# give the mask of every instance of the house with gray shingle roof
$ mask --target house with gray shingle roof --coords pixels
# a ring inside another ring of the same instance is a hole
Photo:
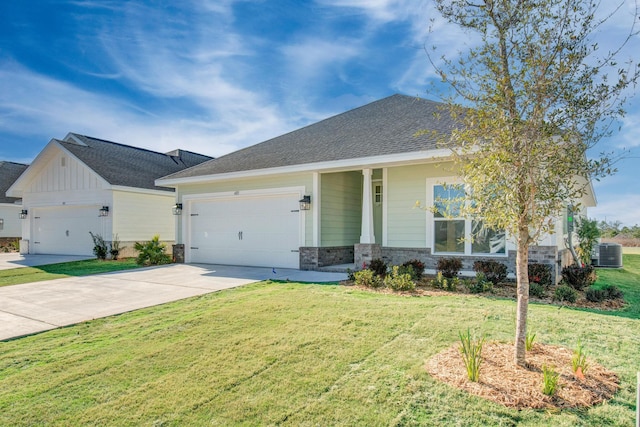
[[[416,205],[432,206],[439,201],[458,197],[450,184],[459,183],[450,152],[439,148],[436,141],[441,136],[450,134],[456,124],[440,103],[402,95],[393,95],[274,138],[156,180],[157,185],[176,188],[177,202],[182,208],[182,215],[177,217],[177,249],[183,245],[186,262],[317,269],[346,264],[358,268],[378,257],[394,265],[412,259],[421,259],[429,269],[434,269],[439,258],[453,256],[462,258],[468,270],[476,259],[494,259],[514,267],[515,245],[503,233],[483,228],[481,221],[467,218],[445,217]],[[563,235],[552,235],[543,242],[543,250],[531,252],[554,262],[563,256],[565,249]],[[589,205],[595,203],[592,194],[582,204]]]
[[[175,223],[172,212],[175,198],[173,188],[155,186],[156,179],[197,165],[213,158],[183,150],[162,153],[73,133],[69,133],[64,139],[52,139],[7,191],[6,196],[21,198],[26,215],[22,222],[21,252],[39,254],[92,255],[93,243],[90,233],[99,234],[108,242],[116,237],[131,250],[134,242],[150,240],[157,233],[163,241],[173,243],[175,236]]]
[[[22,209],[22,202],[20,198],[6,196],[6,192],[9,188],[23,172],[27,169],[28,165],[19,163],[4,161],[0,161],[0,239],[19,239],[21,236],[21,223],[19,217],[20,212]]]

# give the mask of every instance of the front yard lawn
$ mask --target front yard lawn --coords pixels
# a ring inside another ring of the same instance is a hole
[[[349,287],[263,282],[39,334],[0,344],[0,425],[469,425],[540,425],[571,426],[632,425],[635,419],[635,389],[640,319],[532,303],[529,312],[529,329],[537,334],[536,342],[575,348],[579,339],[590,358],[616,372],[621,380],[620,390],[610,402],[587,409],[554,411],[514,410],[468,394],[433,379],[425,370],[426,360],[457,342],[460,330],[486,335],[488,341],[513,341],[515,306],[514,301],[466,295],[412,297],[368,292]]]
[[[6,286],[55,279],[72,276],[82,276],[131,269],[141,267],[135,263],[135,258],[128,258],[116,261],[107,261],[95,259],[77,261],[45,265],[36,267],[27,267],[3,270],[0,270],[0,286]]]

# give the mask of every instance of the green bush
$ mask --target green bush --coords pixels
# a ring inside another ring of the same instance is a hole
[[[586,299],[591,302],[595,302],[596,303],[601,302],[607,299],[607,292],[601,289],[598,289],[591,287],[586,290],[585,295]]]
[[[474,271],[483,273],[487,280],[493,283],[493,285],[497,285],[505,280],[507,276],[507,266],[502,263],[492,260],[479,260],[475,261],[473,267]]]
[[[535,263],[528,263],[528,274],[530,283],[537,283],[547,288],[553,285],[554,281],[552,277],[552,269],[551,265],[547,264]]]
[[[475,281],[469,282],[468,286],[470,293],[478,293],[491,292],[493,289],[493,283],[487,279],[483,272],[477,272]]]
[[[432,285],[437,288],[449,291],[455,291],[461,280],[457,277],[451,278],[445,278],[442,272],[438,272],[435,279],[432,280]]]
[[[402,267],[411,267],[413,271],[412,278],[415,280],[420,280],[422,277],[424,272],[425,266],[425,264],[421,261],[416,259],[412,259],[402,264]]]
[[[385,277],[387,273],[388,267],[386,263],[381,259],[377,258],[378,259],[373,259],[367,268],[368,269],[374,272],[374,274],[381,277]]]
[[[378,288],[383,286],[383,282],[381,278],[375,274],[372,270],[366,269],[354,273],[354,280],[356,285],[368,287],[373,288]]]
[[[576,290],[569,286],[565,285],[559,285],[555,290],[554,295],[554,299],[560,301],[565,301],[573,303],[576,302],[578,295]]]
[[[136,242],[134,246],[135,250],[139,252],[135,262],[140,265],[158,265],[171,263],[171,256],[165,253],[166,247],[164,243],[160,243],[158,235],[155,235],[151,241],[142,243]]]
[[[97,259],[104,260],[106,259],[108,251],[107,244],[103,238],[100,234],[93,234],[90,230],[89,234],[91,235],[94,245],[93,252]]]
[[[613,285],[605,285],[602,289],[606,294],[606,299],[611,300],[618,299],[622,299],[624,295],[622,291],[617,287]]]
[[[545,298],[546,296],[546,291],[545,287],[538,283],[534,282],[533,282],[529,284],[529,295],[532,296],[539,298]]]
[[[397,266],[393,266],[391,271],[384,279],[384,285],[394,290],[399,291],[407,291],[414,290],[416,286],[412,279],[410,274],[400,273],[400,268]]]
[[[459,271],[462,269],[462,262],[459,258],[455,258],[442,258],[438,260],[437,266],[437,270],[442,273],[443,276],[450,279],[458,276]]]
[[[561,273],[564,281],[573,288],[579,291],[589,287],[595,283],[597,277],[593,266],[589,265],[583,266],[571,265],[563,268]]]

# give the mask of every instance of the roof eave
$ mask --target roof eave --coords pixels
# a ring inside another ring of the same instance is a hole
[[[334,172],[359,168],[368,168],[387,167],[405,165],[445,159],[452,157],[449,149],[436,149],[422,151],[339,160],[260,169],[214,174],[177,178],[162,178],[155,180],[155,186],[174,187],[185,184],[193,184],[214,182],[227,180],[258,177],[273,175],[313,172]]]

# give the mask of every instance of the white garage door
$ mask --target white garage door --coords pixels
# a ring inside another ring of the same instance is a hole
[[[269,196],[249,197],[240,197],[191,201],[188,213],[188,239],[186,246],[188,262],[291,268],[299,268],[300,225],[301,221],[297,194],[278,194]]]
[[[30,252],[37,254],[93,255],[93,241],[88,231],[102,235],[101,219],[98,215],[99,206],[65,206],[61,207],[33,208],[33,231],[30,246]]]

